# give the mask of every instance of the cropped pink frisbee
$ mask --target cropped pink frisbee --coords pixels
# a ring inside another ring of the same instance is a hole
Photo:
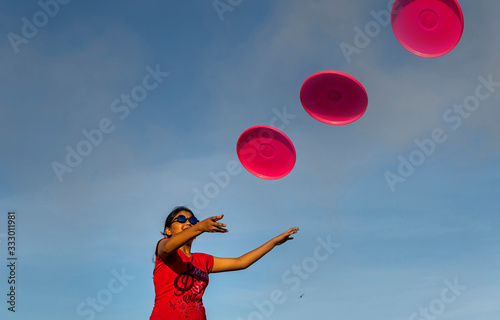
[[[411,53],[424,58],[436,58],[444,55],[452,51],[459,42],[463,33],[464,23],[463,13],[459,4],[456,0],[396,0],[392,8],[391,15],[391,23],[393,31],[397,39],[402,46]]]
[[[296,154],[294,146],[290,139],[278,129],[268,126],[261,125],[248,128],[240,136],[237,143],[237,154],[239,159],[242,164],[249,172],[258,177],[263,179],[272,180],[279,179],[285,176],[293,169],[296,159]]]
[[[309,76],[304,82],[300,91],[300,98],[303,106],[307,113],[317,120],[332,125],[343,125],[351,123],[357,120],[363,115],[366,110],[368,102],[368,98],[365,90],[361,83],[353,77],[347,74],[337,71],[322,71]]]

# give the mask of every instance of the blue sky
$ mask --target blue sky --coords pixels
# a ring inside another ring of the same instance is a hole
[[[500,4],[493,1],[460,1],[466,22],[462,39],[452,52],[437,59],[424,59],[408,53],[396,40],[390,26],[382,26],[366,47],[346,59],[340,44],[354,44],[355,30],[374,20],[372,12],[387,12],[387,0],[355,1],[340,0],[224,1],[233,8],[220,16],[211,1],[70,1],[57,3],[43,0],[0,3],[0,145],[0,209],[1,292],[7,295],[7,211],[17,211],[16,313],[9,312],[7,302],[0,309],[1,319],[92,319],[148,319],[153,306],[152,256],[166,216],[176,205],[189,205],[200,219],[223,213],[229,234],[204,234],[194,242],[193,251],[229,258],[246,253],[289,228],[301,227],[294,240],[276,248],[246,271],[211,275],[204,301],[209,319],[227,320],[248,319],[425,319],[425,310],[438,319],[498,319],[500,291],[498,219],[500,86],[482,87],[478,107],[463,117],[453,107],[471,100],[484,81],[500,82],[498,66]],[[316,121],[305,112],[298,97],[301,85],[310,74],[325,70],[338,70],[356,77],[365,87],[369,100],[367,111],[358,121],[344,126],[332,126]],[[280,180],[261,180],[240,166],[236,153],[237,138],[247,127],[275,123],[293,141],[298,157],[292,172]],[[441,139],[409,174],[391,186],[386,173],[399,174],[401,163],[408,160],[439,130]],[[9,34],[23,35],[24,17],[32,23],[47,2],[53,15],[38,23],[37,32],[18,45],[11,44]],[[58,177],[52,163],[66,164],[67,150],[79,147],[89,154],[73,161],[78,164]],[[205,190],[233,164],[237,171],[209,197]],[[91,144],[82,131],[94,132],[100,126],[108,131]],[[126,95],[141,97],[133,108],[122,100]],[[108,295],[110,283],[121,283],[120,291]],[[277,113],[289,115],[285,122],[273,120]],[[87,299],[96,299],[98,306],[93,309]],[[320,245],[325,242],[336,243],[327,249]],[[195,200],[199,191],[207,201]]]

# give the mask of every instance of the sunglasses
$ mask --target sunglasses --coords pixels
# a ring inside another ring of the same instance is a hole
[[[189,222],[192,224],[190,225],[194,225],[199,222],[196,218],[192,216],[188,219],[183,215],[180,215],[172,221],[172,223],[176,221],[180,223],[184,223],[189,220]]]

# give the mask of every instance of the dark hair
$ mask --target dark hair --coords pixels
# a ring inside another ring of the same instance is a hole
[[[193,212],[188,208],[184,206],[176,206],[172,211],[167,217],[165,221],[165,224],[162,232],[160,233],[163,235],[169,238],[171,236],[169,236],[165,233],[165,229],[168,227],[170,227],[175,217],[179,212],[184,211],[191,213],[192,216],[196,218]]]

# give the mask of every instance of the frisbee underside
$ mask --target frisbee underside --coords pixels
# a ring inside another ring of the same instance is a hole
[[[306,79],[302,86],[300,93],[301,102],[307,113],[317,120],[332,125],[344,125],[356,121],[363,115],[366,110],[368,102],[368,98],[365,90],[361,83],[351,76],[342,72],[334,71],[323,71],[312,75]]]
[[[391,23],[393,31],[397,39],[402,46],[411,53],[424,58],[434,58],[442,56],[452,51],[459,42],[463,33],[464,23],[462,11],[456,0],[396,0],[392,8],[391,17]]]
[[[247,171],[260,178],[270,180],[280,179],[285,176],[293,169],[296,159],[295,149],[290,139],[283,133],[277,129],[269,126],[256,126],[248,129],[243,132],[237,142],[237,154],[240,161]]]

